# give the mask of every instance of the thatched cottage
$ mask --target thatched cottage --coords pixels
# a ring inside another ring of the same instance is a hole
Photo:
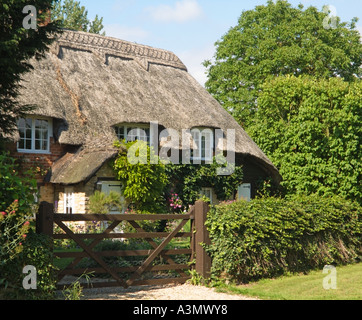
[[[76,213],[86,213],[88,197],[96,190],[107,192],[114,190],[119,191],[121,187],[108,163],[118,154],[112,143],[118,138],[131,139],[130,134],[149,141],[155,138],[149,122],[158,123],[159,132],[166,128],[171,128],[181,133],[182,130],[205,129],[205,134],[197,136],[191,134],[192,148],[198,151],[199,159],[205,160],[213,154],[215,146],[213,136],[216,129],[221,129],[226,133],[229,128],[235,130],[235,147],[236,161],[244,166],[244,183],[239,189],[239,194],[248,198],[254,196],[257,181],[261,178],[271,177],[276,181],[280,181],[280,175],[272,163],[239,125],[219,104],[187,71],[185,66],[176,55],[167,51],[99,35],[65,30],[57,39],[44,59],[31,62],[34,67],[33,71],[25,75],[20,100],[24,104],[37,106],[35,110],[24,119],[19,120],[19,134],[9,146],[13,156],[19,158],[25,167],[31,165],[40,168],[43,174],[39,178],[40,200],[55,203],[58,212]],[[202,191],[213,198],[212,191],[206,188]]]

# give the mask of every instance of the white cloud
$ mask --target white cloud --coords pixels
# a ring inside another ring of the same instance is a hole
[[[206,60],[212,59],[215,52],[215,46],[212,44],[206,46],[202,48],[195,48],[191,50],[180,52],[177,54],[178,56],[186,66],[188,68],[188,72],[203,86],[204,86],[207,80],[207,75],[205,74],[206,68],[201,64]]]
[[[106,34],[107,36],[114,37],[123,40],[125,40],[133,42],[141,42],[145,40],[149,35],[149,32],[139,27],[129,27],[117,24],[111,24],[109,25],[105,25],[104,30],[105,28]]]
[[[150,7],[145,10],[151,15],[154,20],[161,22],[184,22],[194,20],[198,18],[202,15],[202,9],[196,0],[182,0],[176,2],[174,6],[166,5],[162,5],[155,7]]]

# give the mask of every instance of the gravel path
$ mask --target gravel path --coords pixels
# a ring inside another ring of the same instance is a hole
[[[256,299],[238,295],[232,295],[216,292],[214,288],[209,288],[201,286],[195,286],[188,284],[181,285],[148,286],[132,287],[127,289],[121,288],[108,288],[86,289],[83,290],[83,295],[82,300],[258,300]]]

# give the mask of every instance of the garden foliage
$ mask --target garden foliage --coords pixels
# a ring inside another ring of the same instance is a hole
[[[124,197],[136,205],[136,208],[140,210],[158,211],[158,209],[162,208],[164,188],[167,186],[167,177],[165,173],[165,166],[158,158],[146,143],[142,141],[136,141],[128,142],[125,146],[120,142],[117,141],[114,145],[121,149],[119,154],[115,161],[113,166],[118,178],[123,184],[123,193]]]
[[[295,196],[289,199],[269,198],[259,198],[250,202],[240,201],[229,204],[223,204],[213,207],[208,216],[207,224],[212,244],[206,248],[212,258],[212,273],[216,276],[223,276],[228,279],[244,282],[265,277],[271,277],[291,272],[304,272],[330,264],[341,264],[352,263],[362,258],[362,209],[358,204],[347,201],[337,197],[327,198],[315,196]]]
[[[214,156],[212,164],[200,164],[196,165],[192,164],[170,164],[166,166],[166,173],[172,189],[177,193],[184,205],[186,207],[194,204],[196,200],[201,198],[200,192],[203,186],[213,188],[219,200],[222,201],[227,200],[234,197],[238,186],[242,183],[243,175],[243,170],[242,166],[235,166],[234,174],[228,175],[217,175],[217,169],[221,167],[217,162]]]
[[[34,175],[31,171],[23,172],[21,177],[19,174],[19,166],[15,163],[15,159],[11,157],[6,153],[0,153],[0,210],[2,211],[8,208],[12,204],[14,200],[18,200],[18,209],[25,214],[30,214],[31,207],[34,203],[34,195],[37,191],[36,180],[33,179]]]
[[[34,224],[33,226],[30,219],[33,215],[34,205],[34,195],[36,192],[36,181],[30,171],[19,176],[19,168],[13,159],[4,153],[0,155],[0,289],[5,298],[19,299],[20,298],[43,299],[52,297],[55,289],[54,274],[54,268],[52,264],[52,245],[48,238],[42,235],[38,235],[33,232]],[[25,275],[22,272],[23,267],[27,265],[31,265],[36,267],[38,271],[37,290],[23,290],[22,281]]]

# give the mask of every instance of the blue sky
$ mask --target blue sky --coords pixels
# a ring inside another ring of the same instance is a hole
[[[204,60],[212,58],[215,51],[214,43],[218,40],[232,27],[236,25],[242,11],[252,9],[257,5],[265,4],[268,0],[139,0],[77,0],[88,9],[88,18],[93,19],[96,14],[104,18],[103,24],[107,35],[118,38],[172,51],[183,61],[188,68],[190,73],[203,85],[206,80],[204,67],[201,65]],[[359,17],[358,27],[362,34],[362,1],[358,0],[288,0],[294,7],[301,3],[306,7],[313,5],[321,10],[324,5],[331,5],[342,20],[348,22],[354,17]]]

